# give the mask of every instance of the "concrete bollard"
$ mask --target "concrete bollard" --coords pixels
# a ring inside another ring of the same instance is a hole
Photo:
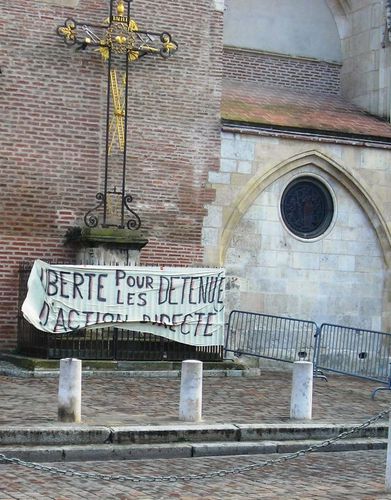
[[[81,384],[82,364],[81,360],[72,358],[60,359],[60,370],[58,396],[58,420],[61,422],[72,422],[77,423],[81,422]]]
[[[201,361],[193,360],[187,360],[182,362],[180,398],[179,417],[180,420],[190,422],[196,422],[201,420],[202,416],[202,369],[203,365]]]
[[[385,485],[385,491],[387,492],[391,492],[391,412],[389,416],[388,438],[387,451],[386,464]]]
[[[292,387],[291,397],[290,418],[293,419],[303,419],[310,420],[312,417],[312,403],[313,381],[313,366],[312,362],[304,361],[296,361],[293,366]]]

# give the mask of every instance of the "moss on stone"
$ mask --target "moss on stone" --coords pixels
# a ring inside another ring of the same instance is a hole
[[[123,246],[127,248],[142,249],[148,242],[146,230],[134,230],[115,228],[105,228],[99,227],[95,228],[79,227],[70,227],[65,234],[65,243],[78,246],[93,247],[98,245],[117,246]]]

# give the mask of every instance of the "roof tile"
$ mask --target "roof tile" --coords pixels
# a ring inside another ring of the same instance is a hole
[[[264,87],[254,83],[223,80],[222,119],[237,122],[245,122],[251,124],[292,128],[359,135],[391,139],[391,125],[386,121],[365,112],[338,96],[298,92],[287,89]]]

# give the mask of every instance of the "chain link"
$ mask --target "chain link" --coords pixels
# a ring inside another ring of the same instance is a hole
[[[241,474],[256,469],[279,464],[315,451],[328,446],[368,427],[389,414],[391,410],[385,410],[357,426],[343,432],[334,438],[328,439],[320,443],[274,459],[265,460],[261,462],[256,462],[246,465],[204,473],[181,475],[155,476],[134,476],[105,474],[96,472],[81,472],[70,469],[62,469],[57,467],[44,465],[37,463],[25,461],[17,458],[8,457],[0,453],[0,462],[10,463],[45,472],[72,477],[101,480],[106,481],[128,481],[133,483],[190,481],[200,479],[211,479],[217,477],[223,477],[232,474]]]

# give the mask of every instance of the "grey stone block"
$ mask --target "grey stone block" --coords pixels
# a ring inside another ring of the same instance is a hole
[[[235,443],[201,443],[193,444],[193,457],[212,456],[239,455],[258,454],[277,453],[277,444],[272,442],[239,442]]]
[[[33,462],[61,462],[63,459],[63,451],[61,447],[54,447],[38,446],[34,447],[20,446],[7,446],[3,447],[0,447],[0,453],[4,455],[8,458],[17,458],[24,461]]]
[[[87,427],[71,424],[67,425],[63,425],[40,427],[0,427],[0,445],[25,445],[38,446],[84,444],[102,444],[110,440],[111,431],[108,427],[100,426],[93,426]]]
[[[160,426],[142,426],[112,427],[112,442],[121,444],[128,443],[143,444],[166,443],[211,441],[235,441],[238,437],[238,429],[235,425],[225,424],[176,424],[178,425]]]
[[[118,445],[114,447],[113,452],[112,459],[127,460],[152,459],[190,458],[192,455],[192,445],[183,443],[172,443],[168,444],[148,445]]]

